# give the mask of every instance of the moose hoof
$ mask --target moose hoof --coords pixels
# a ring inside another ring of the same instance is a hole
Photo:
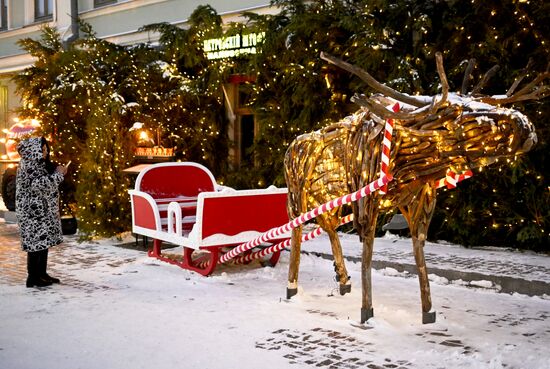
[[[351,284],[347,283],[349,284],[340,284],[339,287],[340,291],[340,295],[344,295],[351,292]]]
[[[298,291],[298,289],[296,288],[287,288],[287,299],[290,299],[291,297],[296,295]]]
[[[432,311],[428,312],[423,312],[422,315],[422,323],[424,324],[428,324],[435,323],[436,321],[436,313],[435,311]]]
[[[364,323],[374,316],[373,309],[373,308],[368,309],[366,308],[361,308],[361,323]]]

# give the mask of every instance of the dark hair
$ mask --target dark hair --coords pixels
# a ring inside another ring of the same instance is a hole
[[[47,151],[46,157],[44,160],[46,168],[49,174],[53,174],[55,172],[57,165],[51,161],[50,156],[50,147],[48,142],[45,137],[41,137],[41,147],[46,147]]]

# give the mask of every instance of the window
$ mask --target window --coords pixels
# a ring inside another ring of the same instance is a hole
[[[35,19],[40,20],[46,18],[51,18],[53,13],[53,0],[35,0]]]
[[[7,29],[7,1],[9,0],[0,0],[0,30],[4,30]]]
[[[94,0],[94,7],[98,7],[106,5],[113,4],[117,2],[117,0]]]

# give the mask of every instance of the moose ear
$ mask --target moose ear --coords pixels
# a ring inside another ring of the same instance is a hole
[[[520,151],[521,152],[526,152],[530,151],[533,146],[537,143],[537,136],[535,135],[530,135],[525,141]]]
[[[376,124],[376,125],[372,130],[369,135],[367,139],[367,143],[368,142],[372,141],[375,137],[377,137],[384,127],[384,126],[380,124]]]

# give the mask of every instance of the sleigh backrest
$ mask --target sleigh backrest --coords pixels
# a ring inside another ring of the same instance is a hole
[[[199,193],[213,191],[215,190],[216,184],[213,174],[205,167],[199,164],[191,162],[171,162],[155,164],[145,169],[138,175],[135,185],[136,190],[148,193],[155,199],[161,199],[183,197],[197,197]]]

